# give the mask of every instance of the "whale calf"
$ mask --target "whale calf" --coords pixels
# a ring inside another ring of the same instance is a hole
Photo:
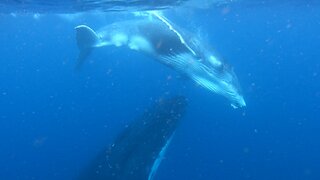
[[[80,66],[94,48],[108,46],[112,45],[118,47],[125,46],[132,50],[140,51],[146,54],[160,62],[187,76],[201,86],[211,91],[221,95],[230,100],[232,107],[236,108],[246,106],[237,77],[230,66],[216,57],[212,51],[200,39],[175,25],[163,16],[157,13],[148,13],[148,15],[142,15],[129,20],[113,23],[104,27],[96,32],[87,25],[80,25],[75,27],[76,33],[77,44],[80,50],[80,54],[78,60],[78,66]]]
[[[83,173],[79,176],[79,180],[152,180],[157,170],[174,135],[174,133],[181,119],[185,113],[187,102],[186,98],[181,96],[177,96],[167,99],[163,99],[157,102],[143,113],[140,117],[136,119],[123,130],[111,145],[102,151],[88,167],[84,169]]]

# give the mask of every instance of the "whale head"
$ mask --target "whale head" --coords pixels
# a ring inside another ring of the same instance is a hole
[[[209,78],[215,88],[214,88],[217,93],[222,95],[229,99],[233,108],[238,108],[247,106],[246,105],[246,103],[243,97],[241,88],[239,82],[239,81],[232,67],[229,65],[219,60],[214,56],[210,55],[205,57],[205,61],[208,69],[207,68],[207,73],[208,73],[210,78]]]
[[[223,70],[224,77],[222,81],[224,89],[224,95],[228,98],[231,103],[231,106],[236,109],[237,108],[245,107],[246,105],[246,103],[243,97],[242,91],[237,77],[232,67],[228,66],[225,66]]]
[[[199,85],[208,90],[217,94],[225,97],[229,100],[232,107],[235,108],[245,107],[246,105],[245,101],[242,94],[238,79],[231,66],[223,62],[218,60],[216,57],[211,55],[207,56],[195,56],[191,53],[185,53],[172,56],[162,56],[161,61],[165,64],[170,66],[191,78],[194,81]]]
[[[246,103],[243,97],[240,85],[237,77],[233,70],[233,68],[227,64],[219,60],[213,55],[206,55],[208,56],[203,56],[192,64],[192,66],[188,66],[188,71],[191,78],[195,81],[201,86],[217,94],[221,95],[225,97],[229,100],[232,107],[235,108],[245,107]]]

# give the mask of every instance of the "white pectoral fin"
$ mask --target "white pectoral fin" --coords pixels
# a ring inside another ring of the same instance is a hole
[[[160,164],[163,159],[166,152],[168,148],[168,147],[170,144],[175,133],[173,133],[166,143],[162,148],[159,154],[158,155],[158,156],[153,164],[152,168],[151,169],[150,173],[148,177],[148,180],[153,180],[153,179],[158,168]]]
[[[91,49],[84,49],[80,50],[77,60],[76,67],[75,66],[76,70],[80,70],[84,62],[90,54],[91,53]]]
[[[86,48],[91,48],[95,46],[99,41],[99,38],[95,31],[88,26],[84,25],[80,25],[75,27],[76,32],[76,36],[77,44],[80,50]]]
[[[80,51],[77,62],[77,66],[76,67],[77,69],[81,68],[81,67],[83,63],[91,53],[93,47],[97,47],[96,46],[99,42],[99,38],[95,31],[88,26],[84,25],[80,25],[75,27],[76,33],[76,38],[78,47]]]

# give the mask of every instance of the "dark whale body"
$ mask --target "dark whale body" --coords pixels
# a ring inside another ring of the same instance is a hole
[[[113,144],[102,151],[84,172],[79,179],[84,180],[151,180],[159,165],[179,123],[183,115],[184,115],[187,103],[185,98],[180,96],[164,100],[161,100],[145,111],[146,112],[136,119],[127,127],[124,130],[116,139]]]

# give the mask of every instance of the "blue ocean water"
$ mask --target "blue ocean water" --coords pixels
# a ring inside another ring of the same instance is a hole
[[[186,96],[189,102],[187,113],[180,126],[156,175],[156,180],[167,179],[238,179],[267,180],[271,179],[310,180],[320,180],[320,124],[319,120],[320,104],[320,51],[320,8],[316,3],[289,2],[260,5],[247,3],[221,6],[208,9],[191,9],[168,12],[171,21],[204,37],[224,59],[233,66],[240,82],[247,105],[245,108],[233,109],[227,100],[196,85],[172,70],[139,53],[122,48],[109,47],[95,50],[79,73],[74,70],[78,51],[75,40],[74,26],[81,24],[88,24],[95,28],[126,17],[117,13],[108,13],[97,15],[60,16],[53,14],[0,14],[0,138],[2,142],[0,146],[0,179],[8,180],[21,179],[74,179],[88,162],[103,148],[110,143],[125,126],[157,99],[177,94]]]

